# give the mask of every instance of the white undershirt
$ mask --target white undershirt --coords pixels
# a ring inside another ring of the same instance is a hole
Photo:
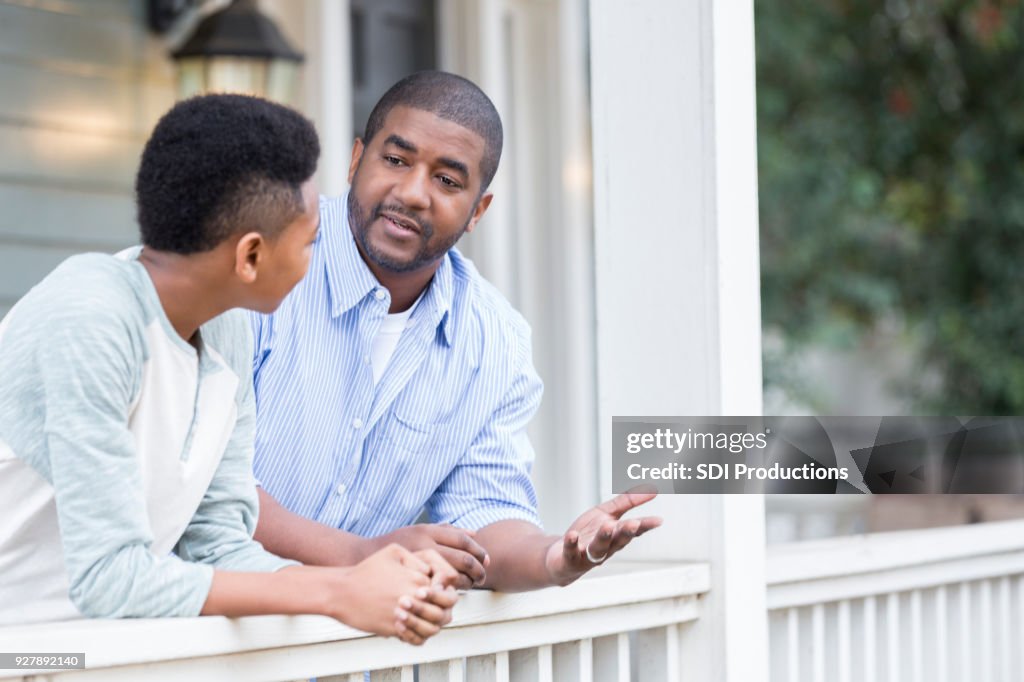
[[[406,328],[413,312],[424,294],[421,293],[420,297],[405,311],[386,315],[379,328],[371,344],[370,354],[371,358],[374,386],[378,384],[393,355],[402,334]]]

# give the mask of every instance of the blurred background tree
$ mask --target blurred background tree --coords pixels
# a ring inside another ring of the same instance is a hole
[[[1018,0],[756,0],[756,23],[763,322],[766,338],[782,339],[765,357],[765,388],[780,387],[812,405],[814,377],[798,376],[793,362],[811,347],[862,348],[885,320],[897,320],[907,347],[914,347],[915,367],[897,388],[918,413],[991,415],[1024,414],[1024,44],[1024,14]]]

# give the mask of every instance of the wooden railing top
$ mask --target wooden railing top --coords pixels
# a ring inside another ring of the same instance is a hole
[[[868,534],[776,545],[768,547],[767,562],[767,586],[799,581],[855,575],[1014,552],[1024,550],[1024,519],[962,526]]]
[[[88,668],[134,665],[177,659],[205,657],[371,637],[364,633],[322,616],[258,616],[232,619],[221,617],[174,619],[86,620],[0,628],[0,652],[85,652]],[[709,591],[710,573],[708,564],[631,563],[618,561],[599,568],[567,588],[551,588],[527,593],[505,594],[471,590],[456,607],[450,629],[516,621],[557,614],[701,595]],[[18,677],[23,673],[0,669],[0,678]]]

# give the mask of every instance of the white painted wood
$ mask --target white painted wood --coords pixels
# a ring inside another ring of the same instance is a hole
[[[826,653],[825,604],[815,604],[811,610],[812,636],[812,647],[811,651],[812,659],[812,681],[817,682],[826,682],[826,672],[825,665]]]
[[[946,682],[949,678],[949,657],[948,653],[950,644],[948,638],[948,628],[947,587],[943,585],[938,587],[935,592],[935,639],[931,650],[935,652],[936,668],[935,682]]]
[[[786,609],[787,619],[787,662],[788,678],[789,682],[799,682],[801,678],[800,672],[801,668],[801,658],[799,616],[799,610],[795,608]]]
[[[506,650],[492,655],[469,657],[466,662],[466,679],[470,682],[509,682],[509,654]]]
[[[591,639],[585,639],[577,641],[555,644],[552,649],[553,673],[553,679],[568,682],[576,681],[583,682],[590,682],[593,678],[594,669],[593,660],[593,643]]]
[[[923,657],[924,653],[923,646],[922,597],[920,590],[911,590],[910,595],[910,647],[911,681],[916,682],[923,682],[924,677],[923,668]]]
[[[414,682],[414,672],[412,666],[404,666],[378,670],[370,671],[370,682]]]
[[[539,678],[538,663],[538,654],[537,649],[528,649],[509,651],[510,682],[528,682]]]
[[[636,640],[635,679],[640,680],[676,680],[686,677],[681,673],[679,654],[679,627],[669,626],[660,628],[647,629],[636,633]]]
[[[697,619],[698,606],[690,597],[635,604],[587,613],[570,612],[526,620],[515,620],[448,629],[422,647],[411,647],[400,642],[351,633],[356,637],[303,645],[253,649],[254,642],[261,640],[258,626],[256,636],[245,639],[239,653],[190,658],[171,650],[176,643],[179,649],[195,645],[195,634],[179,628],[178,636],[163,645],[169,650],[165,657],[149,663],[138,662],[142,656],[136,655],[134,662],[115,667],[101,665],[103,649],[90,650],[90,670],[63,673],[59,679],[117,681],[138,679],[143,674],[161,679],[178,679],[187,674],[190,682],[223,680],[228,670],[234,679],[277,681],[294,677],[344,673],[377,668],[382,664],[400,666],[492,653],[498,646],[542,651],[547,646],[546,660],[542,654],[531,672],[526,673],[512,665],[512,679],[533,680],[546,669],[550,680],[550,642],[557,642],[570,632],[577,636],[593,637],[654,626],[664,626]],[[117,640],[104,642],[107,654],[118,645],[125,646],[129,637],[123,636]],[[12,671],[0,671],[0,679],[15,676]]]
[[[1005,682],[1009,682],[1013,678],[1012,659],[1012,615],[1013,603],[1011,593],[1011,580],[1008,575],[999,580],[998,586],[999,590],[998,604],[999,616],[999,636],[998,640],[1000,649],[998,659],[1001,665],[999,679]]]
[[[310,54],[305,67],[305,77],[310,86],[306,88],[306,110],[316,124],[321,143],[321,157],[318,169],[318,182],[321,193],[331,196],[342,194],[347,187],[347,174],[353,143],[351,37],[349,0],[315,0],[307,3],[304,49]]]
[[[978,585],[980,593],[979,600],[979,631],[980,657],[975,663],[981,667],[981,675],[978,682],[990,682],[994,681],[993,632],[992,628],[994,617],[992,602],[992,582],[988,580],[981,580]]]
[[[333,675],[321,676],[317,678],[317,682],[364,682],[365,678],[363,671],[357,673],[353,673],[341,675]]]
[[[595,682],[630,682],[630,642],[629,635],[625,633],[597,638],[593,639],[593,646],[594,660],[593,665]]]
[[[1019,575],[1014,578],[1016,597],[1016,616],[1014,620],[1014,624],[1016,636],[1014,640],[1015,644],[1016,658],[1016,663],[1019,670],[1024,670],[1024,575]]]
[[[851,605],[849,600],[841,600],[837,606],[837,642],[838,656],[837,660],[838,674],[837,679],[841,682],[852,682],[852,666],[851,645],[853,641],[851,635]]]
[[[959,672],[962,679],[968,679],[972,672],[973,661],[972,656],[973,652],[972,641],[973,619],[970,583],[966,582],[960,582],[958,591],[959,605],[958,619],[959,623],[959,647],[958,656],[960,667]]]
[[[864,676],[866,682],[876,682],[878,667],[877,627],[878,617],[876,599],[873,595],[864,599],[863,606]]]
[[[809,578],[816,579],[900,568],[959,559],[1019,552],[1023,547],[1020,538],[1024,537],[1024,519],[964,526],[881,533],[776,545],[770,547],[767,579],[769,586]]]
[[[865,572],[852,571],[846,575],[831,575],[817,579],[800,579],[768,585],[768,608],[774,609],[797,605],[806,605],[839,599],[850,599],[891,592],[902,592],[917,588],[925,588],[954,583],[960,580],[978,580],[1015,574],[1024,569],[1024,549],[1017,552],[933,562],[884,570]]]
[[[898,593],[888,593],[886,597],[886,633],[887,637],[886,648],[886,660],[888,664],[888,682],[902,682],[901,664],[903,656],[900,633],[900,598]]]
[[[463,682],[466,677],[464,673],[464,663],[462,658],[421,664],[418,667],[418,682]],[[487,659],[493,660],[493,656],[486,657],[475,657],[476,660]]]
[[[590,0],[590,20],[599,424],[607,426],[614,415],[675,414],[723,414],[760,411],[761,373],[725,370],[724,361],[745,368],[759,367],[760,345],[747,342],[760,326],[756,259],[751,270],[749,256],[757,247],[756,191],[749,169],[757,163],[753,132],[752,2],[728,3],[729,19],[725,21],[710,1],[628,0],[609,2]],[[631,557],[708,560],[713,567],[712,585],[701,621],[681,633],[689,655],[681,661],[682,675],[693,679],[753,682],[765,680],[769,669],[763,581],[764,543],[763,499],[755,496],[673,496],[658,498],[649,510],[666,518],[658,543],[643,537]],[[719,143],[715,125],[727,119],[718,108],[726,103],[747,108],[734,114],[740,128],[734,145]],[[611,429],[600,429],[602,494],[611,493]],[[721,216],[716,209],[727,196],[745,206]],[[650,173],[636,171],[650,166],[652,153],[673,160]],[[738,175],[725,187],[717,183],[719,168]],[[743,328],[743,338],[724,338],[734,328]],[[734,288],[723,283],[726,276],[738,275]],[[673,197],[670,212],[658,197]],[[746,223],[724,226],[725,216]],[[737,259],[726,253],[725,238]]]

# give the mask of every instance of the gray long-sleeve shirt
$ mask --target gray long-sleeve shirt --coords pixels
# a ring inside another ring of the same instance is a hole
[[[254,411],[249,326],[241,311],[232,311],[202,326],[198,350],[177,335],[167,319],[154,288],[134,249],[118,257],[92,254],[70,258],[25,296],[0,324],[0,623],[23,623],[88,616],[107,617],[198,616],[207,596],[214,568],[271,572],[291,563],[265,552],[251,537],[256,524],[257,500],[251,468]]]

